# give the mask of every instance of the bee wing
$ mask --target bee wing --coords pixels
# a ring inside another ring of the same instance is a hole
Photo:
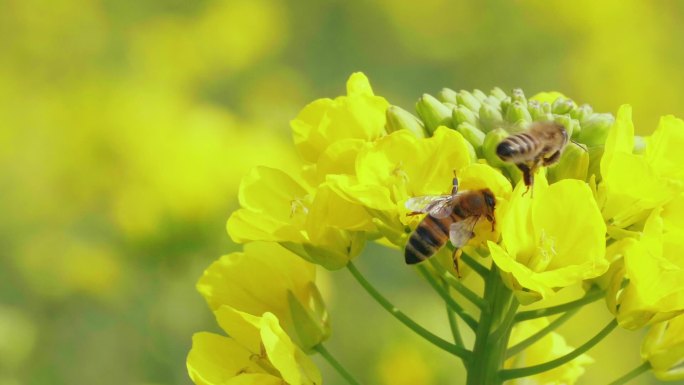
[[[449,236],[451,242],[454,247],[459,248],[465,245],[468,241],[474,237],[473,229],[478,220],[478,217],[472,216],[460,221],[452,223],[450,226]]]
[[[453,203],[456,195],[429,195],[427,196],[420,196],[411,198],[406,202],[405,207],[414,212],[427,213],[436,218],[444,218],[450,215],[453,209]]]

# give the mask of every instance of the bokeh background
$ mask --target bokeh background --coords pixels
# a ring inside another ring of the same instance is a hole
[[[613,112],[624,102],[634,105],[638,133],[649,133],[663,114],[684,115],[684,3],[628,0],[555,2],[538,1],[254,0],[0,0],[0,385],[37,384],[189,384],[184,364],[193,331],[217,330],[210,312],[193,286],[205,267],[222,254],[239,249],[225,234],[225,221],[235,205],[239,178],[253,165],[264,164],[288,168],[297,164],[287,124],[309,100],[344,94],[344,84],[350,72],[365,71],[378,94],[409,110],[422,93],[433,93],[446,86],[456,89],[523,88],[528,94],[557,89],[580,103],[590,103],[596,111]],[[367,384],[459,384],[462,366],[417,338],[385,314],[342,272],[319,274],[328,297],[334,332],[328,348]],[[406,269],[399,256],[371,247],[358,261],[361,267],[398,305],[437,332],[449,335],[443,306],[411,269]],[[610,381],[639,363],[639,334],[619,330],[590,354],[597,360],[580,383],[592,384]],[[596,304],[562,330],[576,347],[609,319],[603,304]],[[320,360],[327,385],[343,382]],[[634,383],[656,383],[648,373]]]

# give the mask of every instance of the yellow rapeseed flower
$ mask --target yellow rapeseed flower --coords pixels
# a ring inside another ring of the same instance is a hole
[[[644,340],[641,349],[641,355],[644,360],[649,362],[655,376],[661,380],[666,381],[684,380],[684,369],[680,366],[684,359],[684,316],[679,316],[672,319],[652,326]]]
[[[663,117],[653,135],[648,140],[645,154],[634,154],[634,129],[631,116],[632,112],[631,106],[623,105],[619,109],[615,123],[609,132],[601,162],[601,171],[602,181],[598,189],[598,198],[604,218],[614,227],[624,228],[644,219],[649,214],[649,210],[664,204],[681,192],[684,184],[684,175],[680,166],[684,160],[684,155],[679,149],[684,143],[684,122],[671,116]]]
[[[504,365],[505,368],[526,367],[543,363],[562,356],[574,350],[574,348],[568,345],[565,340],[560,334],[552,332],[530,346],[522,352],[507,360]],[[550,385],[572,385],[584,374],[586,365],[593,363],[593,359],[586,354],[582,354],[570,362],[548,371],[535,375],[506,382],[507,385],[525,385],[529,384]],[[548,318],[542,317],[517,324],[513,329],[509,341],[509,347],[525,340],[549,324]]]
[[[597,277],[604,273],[609,266],[605,256],[605,238],[606,228],[590,189],[585,182],[571,179],[562,180],[549,186],[543,174],[539,174],[532,191],[525,195],[526,186],[519,184],[514,191],[509,203],[497,208],[497,219],[501,226],[502,246],[492,242],[488,243],[493,260],[501,270],[505,281],[510,288],[514,290],[519,300],[524,304],[551,296],[556,289],[572,285],[586,279]]]
[[[624,251],[625,276],[629,279],[629,283],[619,295],[617,316],[621,326],[631,329],[640,328],[647,324],[652,324],[666,320],[684,312],[684,289],[681,284],[684,280],[684,260],[681,255],[684,248],[684,229],[671,226],[667,229],[661,215],[662,209],[656,209],[649,217],[645,224],[642,236],[637,240],[630,240],[630,244]]]
[[[204,273],[197,285],[198,291],[204,296],[212,310],[217,311],[222,305],[227,305],[246,313],[256,315],[271,312],[279,319],[284,329],[291,335],[299,338],[298,344],[307,350],[328,338],[329,330],[327,313],[315,283],[315,266],[302,259],[275,243],[254,242],[244,246],[245,251],[228,254],[212,264]]]
[[[306,259],[330,269],[342,268],[349,259],[357,255],[362,248],[364,239],[358,231],[348,231],[332,226],[325,220],[329,211],[330,203],[327,199],[335,199],[334,195],[327,194],[327,190],[323,187],[317,191],[299,182],[283,171],[266,167],[256,167],[244,178],[240,186],[239,199],[242,208],[233,213],[227,223],[227,231],[235,242],[241,243],[259,240],[277,242]],[[346,212],[352,222],[355,218],[354,213],[358,213],[363,221],[367,213],[358,210]]]
[[[222,306],[214,312],[218,322],[231,337],[226,337],[206,332],[196,333],[193,337],[193,346],[188,355],[187,364],[189,374],[194,383],[200,385],[247,384],[267,384],[314,385],[322,383],[320,373],[309,357],[296,346],[280,326],[276,316],[268,312],[259,317],[240,312],[228,306]]]
[[[347,139],[358,139],[371,141],[385,134],[385,113],[389,104],[385,99],[374,94],[367,78],[363,73],[358,72],[351,75],[347,83],[347,96],[341,96],[333,100],[327,98],[319,99],[307,105],[291,123],[292,130],[295,144],[304,160],[315,163],[328,147],[336,142]]]

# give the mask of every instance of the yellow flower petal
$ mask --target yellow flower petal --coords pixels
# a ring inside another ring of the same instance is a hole
[[[680,380],[684,379],[684,372],[681,368],[681,363],[684,358],[684,316],[679,316],[668,321],[657,324],[651,327],[644,339],[641,349],[641,355],[644,360],[649,362],[656,377],[664,381]]]
[[[276,317],[270,313],[266,313],[261,317],[260,329],[260,333],[265,351],[274,367],[279,370],[283,378],[288,384],[295,385],[317,385],[322,383],[321,375],[318,369],[307,355],[302,352],[291,340],[287,334],[281,328]]]
[[[255,361],[251,360],[252,353],[230,338],[206,332],[201,332],[193,335],[193,345],[187,357],[187,367],[189,375],[193,382],[198,385],[246,385],[250,384],[277,385],[282,385],[280,378],[266,373]]]

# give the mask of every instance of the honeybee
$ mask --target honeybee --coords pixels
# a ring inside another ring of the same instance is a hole
[[[496,148],[496,152],[499,158],[504,161],[509,163],[513,163],[523,172],[523,179],[528,191],[534,182],[534,174],[540,166],[548,166],[558,162],[562,153],[568,142],[568,135],[564,126],[554,122],[535,122],[524,132],[513,135],[506,138],[501,141]]]
[[[406,207],[413,211],[407,215],[427,214],[410,236],[405,248],[405,263],[410,264],[415,264],[429,258],[445,245],[448,238],[455,248],[453,256],[456,269],[458,273],[458,256],[460,256],[460,248],[466,244],[474,235],[473,229],[481,217],[485,217],[492,225],[494,231],[495,222],[494,211],[496,202],[494,194],[487,188],[479,190],[465,191],[458,192],[458,179],[454,178],[451,194],[443,195],[420,196],[411,198],[406,202]]]

